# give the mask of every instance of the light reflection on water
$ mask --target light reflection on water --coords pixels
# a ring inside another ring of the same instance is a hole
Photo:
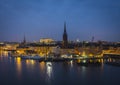
[[[44,77],[46,77],[45,80],[46,78],[46,82],[50,82],[52,78],[53,74],[53,70],[52,63],[50,62],[42,62],[40,63],[34,60],[28,60],[30,59],[26,60],[23,60],[19,57],[18,57],[14,59],[16,60],[15,61],[17,73],[18,79],[22,79],[21,78],[22,75],[23,77],[22,72],[24,69],[22,69],[24,65],[25,66],[27,67],[27,72],[31,72],[29,73],[33,72],[33,74],[36,68],[36,65],[40,66],[38,67],[37,66],[37,70],[39,68],[40,70],[41,71],[37,74],[41,74],[42,72],[42,75],[45,74]]]
[[[40,62],[39,66],[42,73],[46,72],[45,71],[45,62]]]
[[[7,57],[8,55],[8,51],[1,51],[0,49],[0,56],[3,57],[1,56]]]
[[[113,84],[112,81],[120,83],[118,80],[119,80],[120,76],[118,73],[120,70],[120,68],[118,67],[116,67],[104,65],[103,64],[99,66],[95,67],[90,67],[80,66],[73,62],[74,61],[66,62],[59,62],[61,63],[55,62],[40,62],[32,60],[23,60],[19,57],[15,58],[8,58],[8,61],[6,57],[5,56],[4,61],[6,60],[6,62],[1,62],[0,67],[1,68],[3,68],[3,72],[1,69],[0,72],[0,79],[4,80],[10,82],[10,85],[14,85],[16,84],[11,83],[15,81],[22,82],[24,83],[20,85],[62,85],[65,83],[66,83],[65,85],[73,85],[78,83],[80,85],[85,85],[83,84],[90,85],[97,85],[97,80],[100,84],[101,81],[104,81],[104,83],[102,84],[100,85],[104,85],[106,83],[105,85],[116,85],[117,84]],[[16,77],[11,78],[11,76],[9,78],[9,75],[5,75],[7,71],[11,75],[13,75]],[[7,85],[5,84],[0,84],[3,85]],[[41,84],[41,82],[43,83],[45,84]],[[103,62],[103,61],[104,60],[100,61]],[[107,82],[109,81],[110,83]],[[13,70],[10,70],[11,69]],[[110,78],[111,77],[113,78]],[[19,80],[16,80],[17,79]],[[1,80],[0,81],[1,83]],[[87,83],[84,83],[85,82]]]
[[[26,61],[26,65],[34,65],[35,63],[35,61],[33,60],[28,60],[30,59],[26,60],[24,61]]]
[[[51,62],[46,62],[46,70],[47,78],[46,78],[48,82],[51,80],[52,76],[53,69],[52,64]]]
[[[22,58],[19,57],[15,58],[16,62],[16,66],[18,78],[20,79],[21,77],[22,66],[21,59]]]
[[[70,61],[70,65],[72,69],[73,66],[73,61]]]

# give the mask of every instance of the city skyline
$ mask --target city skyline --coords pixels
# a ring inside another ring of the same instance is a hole
[[[64,21],[66,21],[66,28],[68,35],[68,40],[74,40],[78,39],[81,41],[91,41],[91,40],[93,36],[95,37],[95,41],[99,40],[114,41],[120,41],[119,35],[120,29],[120,11],[119,13],[120,7],[120,1],[118,0],[115,1],[111,0],[85,0],[86,1],[80,0],[62,0],[58,1],[54,0],[27,0],[10,0],[12,1],[6,0],[1,0],[0,3],[0,41],[22,41],[25,34],[27,42],[28,41],[39,41],[40,38],[52,38],[56,40],[62,40],[62,37],[64,29]]]

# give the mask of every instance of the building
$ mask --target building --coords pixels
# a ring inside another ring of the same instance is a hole
[[[63,40],[63,48],[66,49],[68,48],[68,37],[66,29],[66,22],[64,23],[64,27]]]
[[[40,43],[49,44],[54,42],[54,40],[50,38],[41,38],[40,41]]]

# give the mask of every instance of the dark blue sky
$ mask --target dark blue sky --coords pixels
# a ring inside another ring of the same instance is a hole
[[[69,40],[75,40],[79,38],[80,42],[81,41],[85,40],[90,41],[93,35],[95,38],[95,40],[119,41],[120,41],[120,0],[0,0],[0,41],[22,41],[25,34],[28,41],[39,41],[40,38],[52,38],[56,40],[62,40],[62,36],[64,27],[64,21],[66,21],[67,26],[67,30],[69,38]]]

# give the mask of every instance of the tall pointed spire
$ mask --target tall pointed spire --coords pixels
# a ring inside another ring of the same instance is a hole
[[[64,22],[64,33],[66,33],[66,22]]]
[[[26,38],[24,33],[24,38],[23,42],[25,45],[26,41]]]
[[[63,48],[66,48],[64,49],[68,48],[68,40],[66,28],[66,22],[64,22],[64,27],[63,40]]]

